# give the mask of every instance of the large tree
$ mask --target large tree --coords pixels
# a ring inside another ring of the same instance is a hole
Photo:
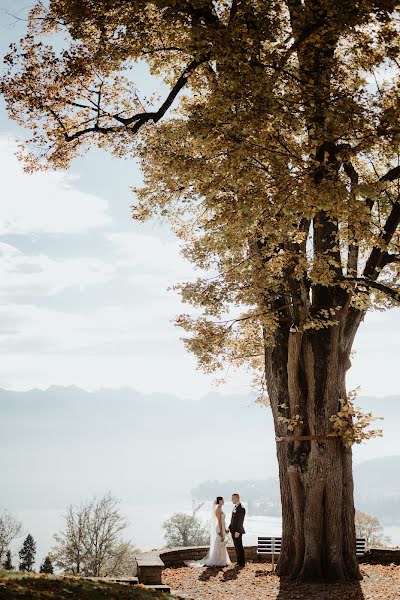
[[[197,354],[201,366],[211,371],[228,361],[262,370],[275,422],[283,514],[283,549],[277,569],[301,580],[349,580],[361,577],[356,559],[351,444],[366,435],[362,427],[369,421],[354,410],[347,396],[345,381],[355,335],[367,311],[374,307],[386,308],[399,302],[399,187],[399,3],[393,0],[219,0],[102,0],[50,0],[49,8],[38,7],[31,13],[28,36],[10,51],[2,87],[11,116],[34,132],[24,151],[28,168],[66,168],[73,158],[95,144],[121,156],[140,155],[146,185],[139,192],[134,216],[140,220],[156,214],[167,215],[184,244],[184,253],[199,269],[211,269],[213,274],[180,287],[184,300],[204,311],[199,319],[183,316],[177,321],[191,333],[186,344]],[[170,88],[162,98],[146,100],[137,89],[129,67],[141,61]],[[56,33],[54,48],[43,44],[43,35]]]
[[[131,544],[124,542],[121,537],[122,533],[127,528],[127,521],[119,512],[119,501],[108,493],[100,498],[95,498],[79,506],[69,506],[65,518],[65,528],[54,535],[56,543],[50,556],[52,562],[66,573],[75,575],[94,576],[116,575],[131,560],[132,548]]]

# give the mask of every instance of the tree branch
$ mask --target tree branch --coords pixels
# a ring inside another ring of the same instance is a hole
[[[366,263],[363,273],[364,277],[376,279],[384,265],[383,262],[384,257],[387,253],[383,250],[377,247],[374,247]],[[380,237],[386,246],[389,244],[400,223],[400,203],[399,201],[394,204],[383,228],[383,231]]]
[[[91,127],[86,128],[78,131],[72,134],[65,133],[65,141],[70,142],[81,137],[90,133],[97,133],[108,134],[113,132],[126,130],[126,128],[122,126],[105,127],[101,127],[95,124]]]
[[[171,106],[176,98],[187,82],[189,78],[199,66],[209,60],[211,54],[207,54],[207,56],[194,60],[186,67],[173,86],[165,100],[157,111],[139,113],[129,117],[122,117],[116,114],[111,117],[120,123],[132,133],[136,134],[143,125],[150,121],[157,123],[165,114]],[[83,129],[71,134],[66,133],[65,136],[66,141],[69,142],[90,133],[98,133],[107,134],[121,130],[121,127],[115,126],[105,127],[101,127],[96,124],[94,126]]]
[[[347,267],[346,271],[348,275],[353,275],[357,276],[358,270],[359,246],[355,237],[354,225],[348,223],[348,248]],[[350,161],[343,163],[344,170],[350,179],[351,183],[350,202],[355,201],[356,190],[355,192],[359,180],[359,176],[356,170]]]
[[[237,0],[232,0],[231,8],[230,10],[229,23],[231,23],[235,17],[237,13],[238,8],[238,4]]]
[[[207,3],[203,3],[200,8],[193,6],[189,1],[185,1],[183,11],[190,15],[194,18],[199,19],[203,18],[206,23],[214,25],[220,22],[218,18],[214,11],[212,2],[209,3],[207,7]]]
[[[393,181],[399,179],[400,179],[400,166],[398,166],[391,169],[383,176],[379,179],[380,182]]]
[[[89,110],[96,112],[96,110],[97,110],[95,106],[90,106],[73,101],[66,100],[66,103],[69,105],[79,108],[81,108]]]
[[[154,49],[147,50],[143,50],[140,55],[144,56],[149,55],[161,52],[168,52],[175,51],[180,52],[185,54],[189,54],[188,52],[176,46],[165,46],[167,47],[152,48]]]
[[[384,253],[382,260],[382,268],[387,265],[393,263],[400,262],[400,254],[386,253]]]
[[[400,303],[400,291],[396,290],[385,284],[369,279],[362,277],[346,277],[341,280],[344,281],[353,282],[360,285],[380,291],[387,295],[396,301]]]

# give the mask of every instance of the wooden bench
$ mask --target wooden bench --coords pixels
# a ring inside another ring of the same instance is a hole
[[[274,570],[275,556],[279,556],[281,551],[282,537],[266,537],[262,536],[258,537],[257,550],[257,555],[267,555],[272,557],[272,570]],[[356,538],[356,556],[363,556],[366,551],[366,542],[365,538]]]

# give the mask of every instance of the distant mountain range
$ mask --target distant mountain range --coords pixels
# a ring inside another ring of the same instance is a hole
[[[400,455],[394,455],[370,460],[356,465],[354,471],[356,501],[356,505],[359,510],[378,517],[383,524],[400,524]]]
[[[192,488],[196,497],[210,499],[217,493],[230,494],[234,486],[253,503],[249,510],[272,514],[279,512],[276,452],[270,409],[255,405],[252,395],[229,395],[213,392],[198,400],[190,400],[166,394],[145,394],[131,388],[105,389],[89,392],[76,387],[53,386],[45,390],[34,389],[24,392],[0,389],[0,455],[2,459],[0,505],[13,510],[63,508],[70,503],[76,503],[109,490],[128,504],[144,504],[179,505]],[[357,404],[386,419],[376,425],[385,431],[384,438],[371,440],[354,449],[357,504],[359,508],[390,522],[398,522],[400,513],[398,473],[400,469],[398,424],[400,420],[400,396],[382,398],[360,398]],[[221,483],[199,484],[213,479]]]
[[[186,399],[166,394],[146,394],[130,388],[106,389],[90,392],[74,387],[53,386],[45,390],[34,389],[24,392],[0,389],[0,455],[2,460],[0,505],[12,510],[61,508],[109,490],[128,504],[178,506],[190,502],[189,489],[208,477],[259,477],[277,472],[270,410],[255,404],[251,396],[211,393],[199,400]],[[237,453],[238,439],[241,449],[234,461],[230,458]]]

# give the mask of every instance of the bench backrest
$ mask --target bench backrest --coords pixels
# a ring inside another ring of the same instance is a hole
[[[262,537],[258,537],[257,554],[264,554],[268,555],[275,554],[280,554],[281,549],[282,537],[260,536]],[[356,555],[361,556],[365,554],[366,550],[366,542],[365,538],[356,538]]]
[[[366,539],[364,538],[356,538],[356,552],[357,556],[361,556],[365,554],[366,550]]]
[[[282,537],[258,537],[257,554],[279,554],[281,549],[281,545]]]

